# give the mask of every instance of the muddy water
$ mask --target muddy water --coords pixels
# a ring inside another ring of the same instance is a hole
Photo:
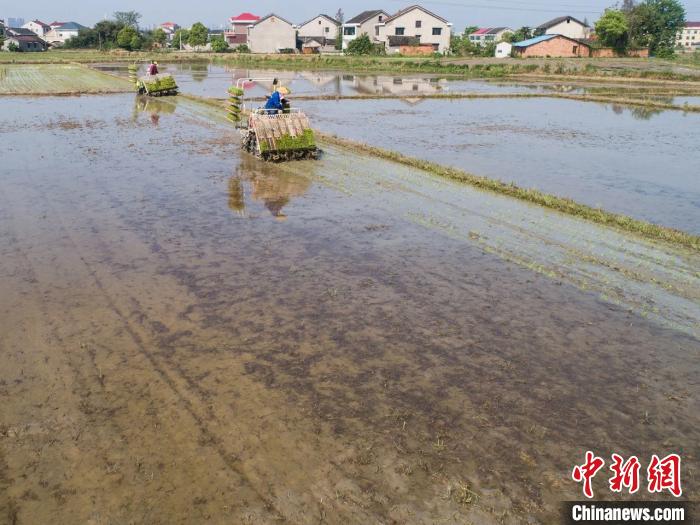
[[[352,176],[360,170],[397,175],[411,192],[410,172],[330,148],[321,162],[269,167],[239,154],[231,131],[201,119],[206,112],[190,106],[145,105],[128,96],[0,101],[0,139],[4,145],[0,199],[0,497],[0,516],[12,523],[373,523],[553,523],[560,501],[581,496],[568,474],[586,449],[642,456],[680,451],[687,466],[683,492],[692,500],[698,496],[697,466],[700,414],[697,398],[699,341],[569,285],[485,252],[477,237],[444,234],[439,221],[415,221],[397,207],[375,204],[400,181],[366,184]],[[444,207],[440,186],[431,181],[420,204],[430,211]],[[481,212],[461,215],[473,222],[490,206],[494,215],[509,215],[484,193]],[[52,168],[26,170],[39,159]],[[597,493],[609,499],[603,483],[596,481]]]
[[[695,146],[695,138],[686,131],[700,121],[700,114],[655,110],[550,99],[500,99],[496,100],[354,101],[299,102],[320,129],[350,138],[491,177],[575,199],[580,202],[700,234],[700,190],[696,167],[700,162],[700,151]]]

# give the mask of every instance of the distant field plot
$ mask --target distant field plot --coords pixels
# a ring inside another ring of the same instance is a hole
[[[128,81],[121,79],[75,64],[43,64],[23,65],[0,65],[0,95],[29,95],[52,94],[110,93],[130,91],[132,88]]]

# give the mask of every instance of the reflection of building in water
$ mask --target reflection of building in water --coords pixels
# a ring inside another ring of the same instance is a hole
[[[410,77],[405,78],[392,76],[360,76],[347,75],[343,76],[343,81],[350,81],[352,87],[356,89],[358,93],[365,94],[387,94],[400,95],[433,94],[443,90],[443,81],[437,78],[432,78]]]
[[[323,92],[332,90],[337,94],[341,94],[340,85],[340,76],[336,74],[320,72],[305,72],[300,74],[303,79],[314,87]]]
[[[306,193],[311,185],[311,181],[308,177],[279,170],[277,166],[262,162],[250,155],[243,155],[240,165],[236,168],[236,175],[229,180],[229,208],[238,214],[243,215],[246,208],[246,185],[250,188],[250,200],[262,203],[276,220],[285,220],[284,207],[295,197],[299,197]]]
[[[273,89],[273,80],[277,79],[279,84],[289,88],[297,76],[295,72],[288,72],[272,70],[254,70],[236,69],[232,71],[232,84],[235,85],[239,80],[252,79],[259,79],[252,82],[244,82],[243,86],[246,91],[246,96],[262,96],[270,93]]]

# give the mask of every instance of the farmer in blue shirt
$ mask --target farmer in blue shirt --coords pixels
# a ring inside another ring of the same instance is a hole
[[[274,113],[277,111],[281,111],[284,109],[283,102],[284,95],[279,92],[279,90],[275,90],[268,99],[264,107],[265,110],[268,110],[268,113]]]

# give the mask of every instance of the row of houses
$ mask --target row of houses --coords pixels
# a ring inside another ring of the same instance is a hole
[[[444,53],[449,50],[452,24],[442,17],[418,5],[414,5],[401,10],[393,15],[381,9],[364,11],[343,23],[325,14],[320,14],[300,24],[294,24],[288,20],[274,13],[262,17],[246,12],[230,18],[228,30],[224,32],[224,37],[231,47],[247,45],[253,53],[271,53],[296,49],[298,39],[303,52],[331,51],[335,46],[340,34],[343,49],[347,49],[351,41],[366,34],[374,43],[385,47],[388,53],[405,52],[407,47],[413,48],[413,52],[424,53]]]
[[[6,26],[4,20],[0,20],[0,37],[4,38],[3,50],[8,50],[13,46],[22,51],[44,51],[50,46],[58,46],[62,45],[69,39],[78,35],[79,31],[87,28],[75,22],[60,22],[56,21],[49,24],[37,20],[33,20],[18,27]]]
[[[393,14],[381,9],[366,10],[343,23],[323,13],[298,25],[274,13],[262,17],[246,12],[230,18],[227,29],[219,32],[232,48],[245,45],[254,53],[294,52],[298,49],[305,53],[334,52],[339,39],[345,50],[353,40],[366,34],[374,44],[384,47],[387,53],[418,54],[448,53],[453,25],[441,16],[419,5],[412,5]],[[480,28],[468,35],[470,41],[478,45],[497,44],[494,56],[552,57],[605,56],[606,51],[597,50],[592,44],[592,29],[587,23],[570,16],[561,16],[535,27],[535,38],[511,44],[503,42],[504,35],[514,32],[509,26]],[[0,19],[0,37],[4,37],[4,50],[14,46],[23,51],[43,51],[49,46],[60,46],[86,28],[75,22],[55,22],[48,24],[35,19],[19,27],[9,27]],[[687,22],[677,39],[678,47],[688,51],[700,50],[700,22]],[[171,42],[180,26],[172,21],[159,25]]]

